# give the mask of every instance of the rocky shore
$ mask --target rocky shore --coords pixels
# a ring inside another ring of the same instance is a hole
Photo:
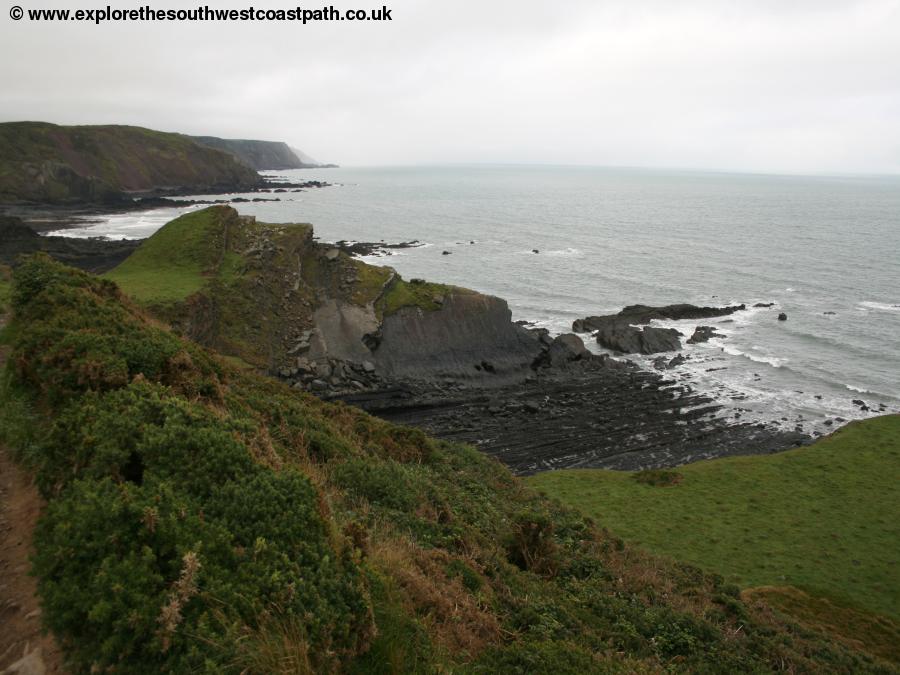
[[[647,326],[654,320],[694,320],[726,316],[747,308],[744,304],[725,307],[700,307],[688,304],[678,304],[659,307],[636,305],[628,306],[615,315],[591,316],[573,322],[573,330],[577,333],[592,332],[596,340],[602,347],[626,354],[636,353],[645,355],[680,350],[682,334],[676,329]],[[714,328],[701,326],[688,341],[696,342],[705,341],[714,336]]]
[[[642,370],[628,361],[591,353],[577,334],[554,336],[514,320],[505,300],[466,289],[413,279],[404,281],[392,268],[370,266],[358,259],[419,243],[324,243],[316,241],[310,226],[262,224],[223,205],[179,217],[150,239],[121,266],[130,266],[130,273],[118,276],[126,293],[128,280],[168,275],[173,239],[200,226],[207,229],[203,238],[192,241],[203,250],[177,252],[200,259],[232,261],[227,269],[209,267],[198,281],[200,289],[177,303],[164,302],[164,319],[184,335],[324,399],[344,401],[392,421],[420,427],[437,436],[471,443],[521,474],[568,467],[628,469],[665,467],[718,456],[777,452],[812,440],[801,428],[787,434],[773,427],[741,422],[741,409],[723,406],[658,372]],[[87,269],[106,270],[113,256],[126,257],[138,242],[101,242],[37,236],[20,222],[7,221],[6,238],[24,252],[35,247]],[[634,340],[635,327],[658,318],[704,318],[739,311],[742,307],[704,308],[680,305],[661,308],[633,306],[612,317],[591,317],[576,323],[576,329],[619,335],[623,346]],[[710,339],[712,332],[699,329],[690,340]],[[667,369],[679,357],[663,357]],[[95,247],[95,252],[76,251],[76,246]]]
[[[733,412],[684,386],[657,374],[641,370],[630,363],[588,353],[575,335],[538,339],[542,347],[520,383],[496,385],[484,380],[474,383],[420,379],[377,381],[363,391],[332,396],[393,422],[417,426],[438,437],[470,443],[509,466],[517,474],[526,475],[547,470],[567,468],[598,468],[628,470],[668,467],[721,456],[772,453],[811,442],[811,437],[801,432],[785,432],[760,424],[742,423]]]
[[[103,273],[118,265],[140,246],[140,240],[122,240],[116,241],[96,239],[80,239],[58,236],[41,236],[19,218],[0,216],[0,264],[12,266],[16,264],[20,256],[43,252],[62,262],[75,267],[98,274]]]
[[[255,197],[233,197],[218,199],[184,199],[197,194],[197,190],[186,187],[175,187],[144,192],[133,192],[125,198],[113,200],[103,205],[91,204],[58,204],[32,203],[0,204],[0,217],[17,218],[36,232],[44,232],[83,227],[97,221],[97,217],[163,208],[182,208],[190,206],[202,206],[282,201],[281,195],[287,193],[298,193],[313,189],[332,187],[332,183],[315,180],[296,182],[277,179],[264,178],[256,186],[221,186],[206,193],[210,195],[225,195],[234,193],[268,195]]]

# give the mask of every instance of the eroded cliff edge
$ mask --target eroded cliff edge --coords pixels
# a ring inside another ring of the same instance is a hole
[[[810,437],[724,417],[722,406],[687,387],[624,362],[590,353],[577,335],[552,336],[514,323],[505,300],[466,289],[417,279],[405,280],[391,268],[372,266],[352,257],[340,246],[318,242],[309,224],[264,224],[223,205],[188,214],[166,225],[109,275],[140,303],[183,334],[240,362],[326,399],[341,399],[392,420],[421,427],[439,436],[472,442],[520,473],[572,466],[630,469],[673,465],[721,455],[775,452],[808,441]]]

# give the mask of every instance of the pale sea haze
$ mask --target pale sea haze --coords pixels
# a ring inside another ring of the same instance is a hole
[[[844,421],[868,416],[853,399],[862,400],[875,410],[900,411],[900,177],[815,177],[567,167],[459,166],[420,168],[358,168],[265,172],[297,182],[315,179],[337,184],[328,188],[273,194],[280,202],[236,204],[237,210],[267,222],[310,222],[322,240],[399,241],[419,240],[425,245],[367,261],[394,266],[405,278],[419,277],[464,286],[507,299],[515,319],[529,320],[556,333],[569,332],[574,318],[616,312],[628,304],[690,303],[708,305],[776,303],[772,309],[753,309],[717,319],[668,323],[689,336],[697,324],[714,325],[724,338],[686,347],[687,363],[667,374],[728,405],[724,414],[774,422],[791,430],[799,421],[806,431],[825,432]],[[100,217],[92,226],[58,233],[73,236],[146,237],[186,208]],[[582,336],[595,352],[601,349],[586,335]],[[649,367],[650,358],[630,357]],[[786,312],[788,321],[777,321],[778,312]]]

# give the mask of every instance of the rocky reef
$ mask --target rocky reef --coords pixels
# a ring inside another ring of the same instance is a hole
[[[593,316],[577,320],[573,324],[573,330],[577,333],[594,332],[594,336],[600,345],[614,351],[627,354],[634,353],[648,355],[662,352],[677,351],[681,349],[681,333],[675,329],[647,326],[652,320],[687,320],[711,318],[729,315],[747,309],[744,304],[725,307],[700,307],[688,304],[675,304],[659,307],[640,305],[629,305],[615,315]],[[693,335],[689,341],[698,342],[707,340],[714,335],[706,331],[701,331]]]

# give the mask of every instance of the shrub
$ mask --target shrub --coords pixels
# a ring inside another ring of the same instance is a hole
[[[352,459],[335,466],[333,473],[333,480],[337,486],[376,505],[401,511],[411,511],[419,502],[422,497],[413,482],[400,464],[389,460],[382,463],[378,463],[365,459]]]
[[[556,574],[559,564],[557,557],[558,548],[554,540],[554,522],[546,513],[534,511],[517,514],[506,545],[508,560],[521,569],[552,577]]]

